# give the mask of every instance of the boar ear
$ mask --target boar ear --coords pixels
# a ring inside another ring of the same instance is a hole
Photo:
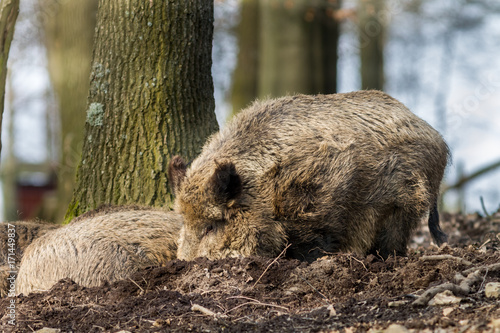
[[[222,203],[226,203],[230,200],[237,198],[241,194],[242,188],[242,184],[240,176],[239,176],[233,163],[231,162],[225,162],[221,164],[216,163],[216,168],[210,180],[209,185],[215,194],[218,201]]]
[[[186,171],[187,167],[185,161],[179,156],[177,155],[172,157],[169,164],[167,173],[168,179],[169,184],[172,192],[175,196],[177,194],[182,183],[186,175]]]

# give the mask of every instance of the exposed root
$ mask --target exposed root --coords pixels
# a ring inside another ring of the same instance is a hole
[[[463,272],[464,275],[472,272],[478,270],[483,273],[484,272],[488,271],[491,272],[496,271],[500,271],[500,263],[496,263],[494,264],[486,265],[468,269]]]
[[[471,291],[471,286],[478,282],[483,281],[484,283],[484,275],[492,271],[500,271],[500,263],[471,268],[456,274],[454,279],[456,283],[449,282],[430,288],[417,298],[412,304],[414,306],[425,306],[435,295],[444,291],[449,290],[456,295],[468,295]],[[432,258],[437,256],[428,256]],[[436,260],[435,258],[430,260]],[[467,277],[463,276],[467,275]]]

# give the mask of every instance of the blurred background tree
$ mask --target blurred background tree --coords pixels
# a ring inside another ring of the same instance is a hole
[[[0,134],[1,132],[2,116],[4,108],[5,90],[5,84],[7,76],[7,64],[10,48],[14,33],[15,23],[16,22],[19,10],[19,0],[5,0],[0,3]],[[0,152],[2,146],[0,141]]]
[[[384,49],[386,34],[386,27],[388,23],[383,21],[386,17],[384,15],[384,10],[385,0],[358,0],[357,12],[359,28],[359,43],[360,63],[361,89],[369,89],[384,90]]]
[[[5,95],[7,75],[7,66],[11,43],[14,35],[15,24],[19,13],[19,0],[12,0],[8,1],[2,1],[0,4],[0,82],[0,135],[5,102]],[[15,165],[8,161],[5,165],[0,165],[0,171],[3,170],[8,174],[14,172]],[[5,199],[5,206],[7,211],[12,210],[16,203],[12,196]],[[12,142],[8,142],[8,154],[12,148]],[[2,149],[2,141],[0,136],[0,153]],[[13,188],[12,184],[9,188]]]
[[[340,1],[324,0],[243,0],[241,4],[240,22],[237,28],[239,50],[236,67],[234,71],[232,93],[231,97],[233,113],[245,107],[256,98],[276,97],[292,93],[314,94],[321,93],[335,93],[337,78],[337,49],[339,34],[339,24],[334,15],[340,8]]]
[[[231,100],[232,110],[233,114],[250,104],[256,97],[258,93],[258,75],[259,61],[260,19],[259,0],[242,0],[240,4],[240,20],[236,30],[236,34],[238,42],[238,47],[237,64],[232,75]]]
[[[495,210],[500,202],[500,187],[493,185],[500,182],[499,161],[500,123],[498,91],[500,87],[500,61],[495,56],[500,50],[500,29],[497,23],[500,18],[500,3],[492,0],[459,0],[453,1],[423,0],[226,0],[215,0],[215,22],[213,64],[217,118],[222,127],[229,116],[250,104],[254,99],[297,93],[328,93],[367,89],[383,89],[401,101],[443,133],[452,149],[454,163],[448,169],[445,203],[448,209],[466,211],[480,208],[479,197],[484,196],[486,209]],[[63,194],[72,184],[71,170],[78,158],[83,133],[82,106],[77,107],[77,91],[89,82],[78,78],[89,71],[90,61],[79,57],[89,50],[87,38],[70,38],[78,33],[77,26],[64,28],[66,23],[87,17],[81,27],[92,34],[91,0],[79,3],[74,0],[25,0],[40,3],[39,11],[42,16],[43,43],[47,50],[50,78],[60,115],[48,117],[43,127],[55,138],[43,140],[59,142],[61,153],[53,153],[49,162],[34,158],[35,152],[27,147],[19,147],[19,142],[33,142],[28,139],[41,135],[14,135],[11,155],[18,159],[15,179],[3,173],[3,184],[10,183],[18,187],[26,179],[39,178],[19,176],[24,164],[30,165],[23,174],[34,175],[36,166],[45,165],[41,173],[49,173],[54,160],[58,160],[57,175],[60,198],[52,201],[58,205],[56,216],[66,209],[69,196]],[[20,80],[12,77],[11,107],[6,113],[5,133],[19,133],[18,127],[29,122],[19,120],[30,104],[17,102],[23,95]],[[15,188],[4,190],[3,202],[10,202]],[[4,210],[24,212],[25,208],[18,204]],[[7,131],[8,119],[13,119],[12,131]],[[50,100],[50,92],[38,99]],[[47,113],[55,114],[47,101]],[[76,87],[64,94],[64,88]],[[7,165],[4,151],[3,165]],[[81,59],[74,62],[69,57]]]
[[[60,119],[60,131],[58,140],[60,155],[56,171],[57,175],[57,182],[56,207],[45,206],[43,211],[39,212],[39,217],[46,220],[61,221],[65,213],[73,192],[75,180],[76,169],[81,157],[85,123],[87,98],[89,90],[89,80],[98,0],[39,0],[39,4],[43,14],[39,16],[43,30],[43,39],[47,52],[49,73],[54,92]]]

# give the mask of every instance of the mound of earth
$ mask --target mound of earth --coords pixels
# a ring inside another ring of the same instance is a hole
[[[500,298],[488,289],[500,281],[500,212],[492,216],[443,214],[442,219],[443,230],[449,234],[449,245],[438,248],[431,244],[428,232],[424,227],[413,238],[407,257],[390,257],[386,260],[372,255],[365,257],[347,253],[328,255],[310,264],[282,258],[264,258],[258,257],[234,258],[212,261],[202,258],[190,262],[175,260],[162,267],[152,267],[136,273],[128,280],[104,285],[98,288],[84,288],[69,280],[62,280],[49,291],[15,298],[0,299],[0,309],[6,309],[14,301],[16,314],[15,325],[10,325],[7,309],[0,322],[4,331],[21,332],[35,331],[46,327],[58,329],[62,332],[187,332],[242,332],[246,331],[267,332],[349,332],[387,330],[393,332],[420,331],[463,332],[481,331],[488,332],[500,332]]]

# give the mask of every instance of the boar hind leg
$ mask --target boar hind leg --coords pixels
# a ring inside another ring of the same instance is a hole
[[[413,231],[418,224],[419,218],[408,217],[411,216],[401,208],[395,208],[391,215],[385,218],[382,224],[382,228],[378,232],[376,236],[374,245],[369,252],[376,255],[386,258],[390,255],[406,256],[407,245]]]

